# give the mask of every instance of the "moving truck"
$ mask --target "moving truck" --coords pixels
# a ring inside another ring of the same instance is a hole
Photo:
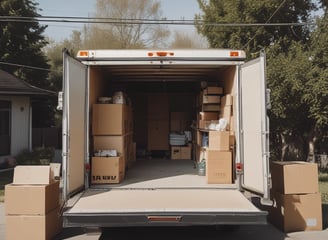
[[[262,52],[259,58],[246,62],[245,52],[240,50],[218,49],[180,49],[178,50],[80,50],[75,58],[66,51],[63,52],[63,89],[60,93],[58,108],[63,110],[63,160],[62,164],[63,198],[64,205],[62,214],[64,227],[103,227],[158,226],[225,225],[258,224],[266,224],[267,212],[259,209],[249,196],[258,196],[262,205],[270,204],[269,148],[268,144],[269,132],[267,110],[270,104],[265,81],[265,56]],[[217,137],[225,142],[228,135],[229,149],[218,149],[214,142]],[[113,157],[95,155],[98,150],[115,150],[119,153]],[[189,136],[185,146],[177,146],[179,131]],[[122,144],[117,147],[105,146],[116,141]],[[218,126],[223,126],[224,131],[216,131]],[[106,107],[118,108],[110,112]],[[105,145],[96,147],[100,141]],[[112,130],[106,133],[108,125]],[[118,103],[113,101],[118,95]]]

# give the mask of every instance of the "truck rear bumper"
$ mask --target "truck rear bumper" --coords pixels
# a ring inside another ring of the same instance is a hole
[[[64,214],[63,219],[64,227],[128,227],[151,226],[186,226],[209,225],[260,225],[267,224],[267,212],[260,211],[258,212],[226,212],[222,213],[218,212],[216,213],[212,212],[208,213],[183,213],[179,212],[165,213],[155,213],[139,214],[135,213],[115,214],[95,214],[91,213],[83,214]]]

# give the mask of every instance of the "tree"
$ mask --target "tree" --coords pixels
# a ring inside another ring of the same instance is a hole
[[[175,31],[173,40],[170,44],[170,47],[173,48],[205,48],[208,46],[207,41],[206,39],[199,36],[195,34],[192,35],[190,34],[178,31]]]
[[[245,49],[249,56],[272,44],[279,44],[282,51],[286,52],[292,41],[302,41],[306,39],[308,35],[308,29],[300,26],[288,27],[284,27],[278,26],[274,27],[270,26],[254,27],[238,27],[216,26],[212,23],[264,23],[268,22],[273,23],[286,23],[303,21],[307,21],[310,13],[315,7],[310,0],[285,0],[281,6],[281,0],[267,0],[263,1],[253,0],[240,0],[236,1],[214,0],[198,0],[199,5],[203,13],[196,16],[196,22],[204,21],[206,24],[197,25],[197,29],[199,33],[207,37],[211,47],[218,48],[230,48]]]
[[[47,63],[47,59],[42,50],[43,47],[46,46],[47,42],[42,34],[47,26],[42,26],[36,21],[21,22],[1,21],[0,24],[0,61],[6,63],[5,65],[0,65],[1,69],[13,74],[26,81],[38,87],[47,88],[48,86],[47,78],[48,72],[24,67],[17,65],[30,65],[38,68],[49,69],[49,65]],[[3,16],[28,17],[34,18],[40,16],[37,13],[37,4],[30,0],[4,0],[0,2],[0,15]]]
[[[38,87],[50,90],[51,86],[47,78],[49,66],[45,55],[42,49],[46,46],[47,42],[43,34],[47,26],[42,26],[36,21],[27,21],[23,22],[13,21],[0,21],[0,61],[4,63],[0,65],[0,68],[37,87]],[[0,16],[25,17],[35,18],[41,16],[36,12],[40,9],[37,8],[38,4],[30,0],[2,0],[0,3]],[[32,122],[34,127],[48,127],[53,125],[53,120],[56,98],[49,98],[32,102],[33,111]]]
[[[89,49],[94,47],[101,48],[119,48],[123,49],[132,48],[143,48],[160,46],[160,45],[164,46],[169,33],[165,28],[158,24],[147,24],[143,22],[143,20],[156,19],[158,20],[162,18],[161,16],[160,3],[153,0],[97,0],[95,17],[100,18],[111,19],[115,21],[115,23],[107,23],[103,24],[95,23],[85,30],[85,43]],[[136,21],[132,24],[129,20]]]

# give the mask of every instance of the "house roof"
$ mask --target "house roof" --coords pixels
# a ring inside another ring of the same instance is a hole
[[[53,96],[57,94],[55,92],[39,88],[29,84],[26,82],[18,78],[13,75],[6,72],[0,69],[0,95],[18,95],[39,96]]]

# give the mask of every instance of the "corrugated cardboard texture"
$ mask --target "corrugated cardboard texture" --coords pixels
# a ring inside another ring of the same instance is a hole
[[[269,220],[276,226],[282,230],[286,232],[307,231],[318,230],[322,230],[322,216],[321,197],[321,193],[307,194],[282,194],[277,192],[273,192],[272,197],[276,205],[269,210]]]
[[[14,170],[13,184],[50,184],[52,181],[50,171],[50,166],[31,166],[25,165],[27,166],[16,166]]]
[[[91,173],[92,174],[91,178],[91,182],[94,184],[120,183],[124,176],[124,166],[123,157],[93,157],[91,162],[92,166]]]
[[[19,185],[9,184],[5,186],[5,209],[6,215],[21,214],[43,215],[58,207],[59,205],[59,180],[49,185]]]
[[[285,194],[317,193],[319,191],[318,182],[318,169],[317,164],[313,163],[294,161],[289,162],[272,162],[271,166],[272,188],[275,191]]]
[[[206,171],[207,184],[208,183],[215,183],[228,184],[232,183],[232,157],[231,152],[226,151],[208,150],[207,149]]]
[[[224,151],[229,151],[229,132],[227,131],[209,131],[209,149]]]
[[[45,215],[8,215],[5,217],[6,223],[6,239],[9,240],[23,239],[36,240],[50,240],[54,238],[60,232],[62,228],[62,221],[59,212],[59,207]]]

